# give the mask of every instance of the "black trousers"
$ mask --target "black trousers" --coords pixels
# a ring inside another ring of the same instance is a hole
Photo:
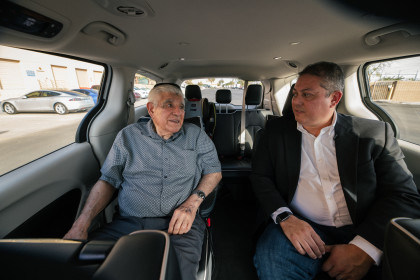
[[[181,274],[183,280],[192,280],[196,278],[200,260],[205,228],[205,221],[198,215],[197,215],[189,232],[181,235],[170,235],[171,245],[175,250],[180,268]],[[97,230],[89,234],[89,240],[117,240],[123,236],[138,230],[158,230],[167,231],[171,217],[153,218],[123,217],[119,215],[117,215],[112,222]]]

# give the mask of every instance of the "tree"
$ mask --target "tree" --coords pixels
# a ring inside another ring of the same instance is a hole
[[[215,78],[208,78],[208,80],[211,86],[212,86],[215,80]]]
[[[369,81],[372,82],[373,75],[377,77],[377,80],[382,80],[382,75],[385,69],[391,66],[390,64],[392,63],[388,62],[380,62],[380,63],[369,65],[371,66],[367,67],[367,72]]]

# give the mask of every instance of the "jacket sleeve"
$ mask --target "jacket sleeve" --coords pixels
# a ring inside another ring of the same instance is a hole
[[[269,143],[278,142],[272,138],[274,137],[278,138],[278,135],[275,135],[278,128],[275,127],[276,122],[269,121],[266,126],[259,140],[252,159],[252,173],[250,177],[254,192],[261,206],[263,207],[265,214],[270,215],[280,207],[287,207],[286,200],[280,195],[280,187],[277,183],[276,173],[275,169],[278,161],[278,156],[281,152],[280,143],[278,143],[274,146]]]
[[[399,217],[420,218],[420,197],[416,186],[413,180],[412,175],[408,169],[404,160],[404,156],[393,133],[391,126],[384,122],[385,129],[380,130],[384,133],[380,137],[384,138],[384,144],[377,154],[373,153],[372,158],[374,169],[372,176],[376,176],[376,187],[375,198],[372,204],[368,208],[366,213],[364,213],[365,217],[357,227],[356,232],[378,248],[383,249],[385,228],[388,223],[392,218]]]

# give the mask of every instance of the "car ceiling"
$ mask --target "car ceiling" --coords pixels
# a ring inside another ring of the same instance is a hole
[[[203,77],[220,76],[237,77],[248,80],[259,80],[288,77],[310,63],[321,60],[333,61],[343,65],[356,65],[367,60],[385,58],[391,53],[401,55],[415,54],[419,50],[420,42],[419,33],[413,32],[392,32],[381,37],[381,44],[370,46],[365,43],[365,34],[400,22],[401,19],[382,17],[366,11],[345,9],[335,1],[291,0],[147,0],[74,0],[70,1],[44,0],[17,0],[13,2],[63,23],[64,27],[58,35],[49,39],[41,38],[0,27],[0,44],[66,54],[109,64],[115,67],[128,67],[133,68],[144,74],[151,74],[164,80],[172,81]],[[144,11],[144,15],[134,16],[118,12],[117,7],[132,7]],[[109,33],[118,34],[118,45],[108,43]]]

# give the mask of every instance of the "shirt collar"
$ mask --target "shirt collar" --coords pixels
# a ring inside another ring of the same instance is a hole
[[[184,124],[179,131],[173,134],[170,138],[166,140],[159,136],[155,130],[155,126],[152,119],[151,119],[146,123],[147,124],[140,127],[142,128],[141,130],[143,135],[147,136],[153,139],[156,139],[166,141],[172,141],[179,137],[180,135],[184,135],[185,133],[185,131]]]
[[[321,129],[320,135],[324,134],[324,133],[329,136],[334,136],[334,130],[337,120],[337,114],[335,110],[333,114],[333,119],[331,125],[328,126]],[[298,121],[297,123],[297,129],[301,132],[306,134],[310,134]]]

